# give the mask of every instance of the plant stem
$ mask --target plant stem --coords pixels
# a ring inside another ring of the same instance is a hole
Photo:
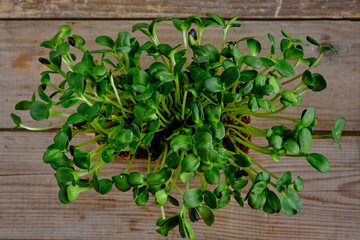
[[[65,123],[60,123],[58,124],[46,127],[37,128],[35,127],[31,127],[21,124],[19,126],[25,129],[32,131],[43,131],[53,129],[58,127],[62,127],[64,124]]]
[[[164,208],[161,204],[160,208],[161,208],[162,219],[165,219],[166,218],[164,210]]]
[[[180,173],[181,167],[181,165],[179,165],[176,172],[174,177],[172,181],[172,183],[170,187],[168,192],[171,193],[172,189],[173,188]]]
[[[114,82],[112,74],[110,74],[110,81],[112,86],[118,102],[120,106],[120,108],[124,117],[127,118],[127,117],[123,109],[123,107],[120,99],[115,85]]]
[[[181,119],[184,120],[185,116],[185,109],[187,94],[189,92],[185,91],[183,99],[182,108],[182,112]]]
[[[147,170],[147,174],[149,174],[151,170],[151,153],[149,149],[150,148],[145,149],[147,150],[148,156],[148,163]]]
[[[123,172],[123,173],[127,173],[127,172],[130,168],[134,161],[136,156],[136,154],[134,154],[131,158],[127,166]]]
[[[98,140],[103,137],[101,134],[99,134],[85,142],[79,145],[75,146],[77,148],[81,148],[89,144]]]

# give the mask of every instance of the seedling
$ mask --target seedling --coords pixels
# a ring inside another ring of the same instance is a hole
[[[241,14],[228,21],[215,14],[208,14],[206,19],[192,16],[185,20],[166,18],[155,19],[151,24],[139,23],[132,26],[132,31],[142,31],[150,40],[142,44],[128,32],[120,32],[115,40],[107,36],[99,36],[94,40],[102,47],[98,50],[88,51],[84,39],[78,35],[71,35],[71,27],[63,25],[54,37],[40,45],[50,50],[49,57],[38,60],[50,69],[41,73],[41,84],[38,90],[39,100],[35,93],[30,100],[23,100],[16,104],[15,110],[29,110],[32,118],[39,122],[56,116],[64,119],[63,123],[43,128],[34,128],[24,125],[18,115],[10,114],[17,127],[38,131],[61,127],[42,157],[53,168],[59,187],[59,200],[65,204],[74,201],[83,192],[93,189],[101,194],[108,194],[114,186],[121,192],[132,191],[135,203],[140,206],[147,204],[156,205],[161,209],[161,217],[157,220],[158,233],[166,237],[169,231],[177,226],[182,237],[195,238],[190,222],[203,221],[210,227],[216,219],[212,211],[225,207],[232,198],[243,208],[245,200],[252,209],[260,209],[269,214],[283,212],[289,216],[297,214],[301,208],[301,200],[297,193],[304,188],[302,179],[288,171],[277,177],[248,154],[249,149],[261,153],[278,162],[285,156],[300,157],[299,161],[306,161],[322,174],[330,170],[329,161],[322,154],[309,152],[314,138],[333,138],[338,146],[345,120],[339,117],[330,135],[314,135],[314,128],[317,122],[314,107],[308,108],[297,118],[279,115],[284,109],[302,104],[302,95],[307,91],[318,92],[326,89],[326,81],[322,75],[312,70],[320,64],[320,59],[327,50],[338,54],[334,49],[323,45],[311,37],[307,37],[307,41],[296,39],[283,30],[279,50],[276,49],[274,36],[268,33],[271,47],[266,57],[261,56],[261,44],[252,36],[228,42],[226,38],[228,29],[241,26],[236,21]],[[182,37],[182,42],[175,46],[160,42],[156,33],[156,27],[160,22],[171,21]],[[101,169],[121,153],[128,155],[130,159],[125,169],[118,169],[119,174],[110,179],[101,177]],[[211,25],[221,26],[223,34],[220,50],[202,39],[203,31]],[[279,126],[263,129],[250,125],[249,118],[280,119],[291,121],[294,127]],[[93,138],[77,146],[71,144],[72,137],[82,133],[95,133]],[[146,174],[131,168],[133,161],[141,161],[144,154],[148,157]],[[308,42],[319,48],[319,56],[305,58],[303,48],[309,46]],[[251,136],[266,138],[269,145],[261,146],[251,142]],[[178,209],[178,213],[171,216],[166,215],[164,206],[170,207],[168,202]],[[142,66],[144,55],[154,60],[147,69]],[[97,141],[97,146],[89,152],[85,151],[84,146]],[[54,75],[60,75],[63,80],[58,86],[52,81]],[[301,65],[306,66],[305,71],[295,75],[295,69]],[[82,50],[82,56],[77,57],[72,53],[74,48]],[[200,179],[200,186],[188,185],[194,179]],[[287,84],[298,81],[294,88],[289,88]],[[177,200],[174,191],[178,191],[181,197]]]

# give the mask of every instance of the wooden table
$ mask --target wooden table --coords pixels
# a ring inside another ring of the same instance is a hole
[[[195,14],[204,17],[207,12],[216,13],[228,19],[243,11],[247,14],[240,19],[243,27],[230,32],[228,39],[234,40],[253,35],[262,43],[264,52],[269,49],[266,32],[273,33],[279,40],[281,28],[298,38],[304,38],[309,35],[338,49],[340,56],[325,54],[321,66],[316,70],[324,75],[328,82],[328,89],[318,94],[306,94],[303,106],[287,111],[288,115],[298,117],[304,107],[314,106],[317,111],[318,124],[316,128],[318,132],[328,132],[338,116],[344,116],[347,120],[344,136],[341,140],[342,150],[338,150],[332,140],[315,141],[312,150],[326,155],[330,161],[332,168],[328,174],[321,174],[312,169],[305,159],[284,159],[277,165],[272,160],[254,153],[254,157],[275,173],[280,174],[287,170],[292,170],[294,175],[302,176],[306,189],[299,194],[303,200],[303,208],[297,216],[289,217],[283,214],[271,215],[245,207],[241,208],[234,203],[216,212],[216,223],[210,228],[201,222],[193,224],[197,239],[360,239],[360,101],[359,97],[360,57],[360,6],[359,0],[297,1],[293,0],[263,1],[148,1],[126,0],[122,1],[104,0],[73,1],[67,0],[59,1],[1,0],[0,5],[0,101],[1,105],[0,126],[0,239],[161,239],[155,231],[155,221],[160,216],[159,209],[149,205],[137,207],[129,194],[114,191],[103,197],[93,191],[85,192],[72,204],[62,205],[57,198],[58,189],[53,170],[42,162],[42,154],[56,132],[29,132],[21,130],[9,131],[13,125],[9,117],[17,101],[29,98],[39,85],[39,73],[46,69],[36,61],[39,56],[44,56],[47,52],[39,47],[40,42],[49,39],[63,23],[71,25],[74,33],[81,35],[88,41],[89,48],[95,48],[94,40],[97,35],[108,35],[114,37],[121,31],[131,31],[131,25],[157,17],[168,16],[184,18]],[[167,22],[158,26],[160,40],[176,44],[181,37],[173,34],[171,22]],[[111,176],[122,170],[127,159],[117,159],[112,168],[104,171]],[[206,41],[218,45],[220,32],[206,33]],[[253,124],[265,128],[279,122],[272,121],[259,122]],[[37,126],[26,114],[20,114],[28,125]],[[135,164],[138,168],[145,169],[145,163],[140,160]],[[178,234],[176,230],[170,234],[170,239],[178,239]],[[146,39],[139,33],[134,33],[142,42]],[[310,48],[309,54],[316,54],[317,48]],[[83,135],[80,140],[88,137]]]

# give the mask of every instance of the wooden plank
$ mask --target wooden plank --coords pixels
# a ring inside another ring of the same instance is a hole
[[[115,190],[104,196],[100,195],[92,190],[81,194],[75,202],[63,206],[57,199],[58,188],[53,174],[53,170],[42,162],[41,157],[47,142],[52,139],[55,133],[48,133],[0,132],[0,146],[3,150],[0,154],[1,163],[0,171],[0,239],[83,239],[118,239],[160,239],[156,231],[155,221],[160,215],[159,209],[150,202],[146,206],[140,207],[136,206],[131,197],[131,193],[121,193]],[[299,159],[282,159],[280,164],[273,163],[270,159],[255,154],[251,155],[266,166],[273,166],[268,170],[279,173],[289,169],[294,169],[293,174],[302,176],[305,184],[305,190],[299,194],[303,200],[302,210],[297,216],[288,217],[283,214],[271,215],[250,209],[247,205],[242,209],[233,202],[224,208],[215,212],[216,220],[211,229],[201,222],[192,225],[198,239],[232,239],[236,238],[247,239],[360,239],[360,223],[358,219],[360,212],[360,157],[359,137],[345,137],[341,140],[343,151],[337,151],[331,140],[322,140],[315,142],[312,151],[322,153],[328,156],[333,169],[325,175],[315,172],[306,162]],[[118,159],[105,171],[105,175],[110,176],[117,174],[123,169],[126,163],[124,159]],[[143,172],[146,167],[146,161],[139,160],[133,167]],[[180,239],[176,229],[170,235],[170,239]],[[177,209],[170,210],[166,207],[166,214],[175,214]],[[77,141],[82,141],[88,137],[82,136]],[[38,144],[33,145],[29,142]]]
[[[300,1],[292,0],[285,1],[281,0],[275,1],[270,0],[260,1],[248,1],[234,0],[225,2],[208,0],[195,3],[189,0],[179,1],[149,1],[145,2],[139,1],[132,1],[90,0],[86,1],[80,0],[74,1],[66,0],[60,1],[56,0],[46,1],[12,0],[3,0],[0,4],[0,18],[40,18],[44,19],[51,18],[65,18],[69,19],[74,18],[113,18],[117,19],[136,18],[146,19],[165,16],[180,17],[184,18],[193,15],[205,16],[206,13],[215,13],[227,18],[230,18],[242,12],[246,13],[245,17],[258,19],[271,18],[332,18],[336,19],[351,18],[358,18],[360,10],[359,5],[357,0],[346,0],[342,1],[330,0],[321,0],[316,2],[309,0]]]
[[[334,47],[340,51],[340,57],[327,53],[323,56],[322,65],[313,71],[322,73],[328,82],[328,87],[325,91],[315,94],[310,92],[303,95],[303,105],[286,110],[290,116],[299,117],[303,109],[313,105],[317,111],[318,125],[316,130],[330,130],[338,116],[343,116],[348,120],[344,130],[351,131],[360,131],[360,115],[359,82],[360,70],[358,66],[360,62],[359,56],[360,52],[360,23],[345,21],[307,21],[303,22],[285,21],[243,21],[243,27],[236,29],[231,29],[228,36],[227,40],[237,40],[246,36],[256,36],[263,46],[263,56],[269,52],[269,43],[266,32],[274,33],[278,46],[280,35],[280,30],[284,29],[295,37],[304,39],[308,34]],[[13,126],[9,115],[13,110],[14,105],[20,100],[29,99],[39,84],[39,73],[47,68],[36,61],[39,56],[46,56],[46,50],[39,47],[40,42],[48,39],[57,31],[58,27],[64,24],[72,25],[74,33],[82,35],[87,41],[88,49],[97,49],[101,48],[95,45],[94,40],[96,36],[105,34],[114,37],[121,31],[130,31],[132,25],[140,21],[1,21],[0,26],[0,31],[4,33],[0,37],[0,46],[3,56],[0,60],[0,88],[8,90],[1,93],[0,100],[3,104],[0,119],[0,128],[9,128]],[[181,36],[174,30],[170,21],[158,25],[157,30],[160,41],[175,45],[181,42]],[[204,33],[205,40],[201,43],[211,43],[221,47],[221,30],[217,28],[211,28]],[[274,124],[283,124],[281,121],[267,119],[252,122],[258,127],[268,127]],[[36,126],[44,125],[31,121],[27,113],[20,113],[25,123]],[[308,57],[318,55],[318,48],[310,47],[307,51]],[[136,32],[132,35],[137,37],[142,44],[147,40],[140,32]],[[145,57],[142,65],[147,66],[151,63],[149,58]],[[245,46],[241,46],[245,53]],[[50,120],[50,124],[55,122]]]

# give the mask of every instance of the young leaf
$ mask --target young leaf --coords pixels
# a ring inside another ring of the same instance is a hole
[[[264,212],[268,213],[269,214],[279,213],[281,210],[282,209],[281,202],[277,195],[272,191],[266,191],[266,201],[263,207]]]
[[[333,138],[339,149],[341,149],[341,147],[339,143],[340,138],[341,140],[341,135],[344,127],[345,125],[346,120],[342,117],[341,117],[339,118],[338,118],[335,124],[335,126],[336,127],[332,128],[332,134]]]
[[[295,180],[294,182],[294,186],[295,190],[299,192],[303,190],[304,189],[303,180],[302,181],[301,177],[298,176]]]
[[[184,205],[189,208],[194,208],[199,206],[203,200],[203,198],[201,190],[196,188],[194,188],[186,191],[183,196]]]
[[[205,207],[199,207],[198,210],[199,208],[199,213],[201,217],[205,223],[206,225],[210,226],[214,223],[215,217],[213,213],[209,208]]]
[[[36,101],[34,102],[32,102],[30,109],[30,114],[33,119],[37,121],[40,121],[48,119],[50,116],[50,110],[49,105],[45,104],[44,102]]]
[[[102,45],[110,48],[113,49],[114,45],[115,44],[113,38],[112,40],[109,36],[101,35],[103,36],[98,36],[95,40],[95,42]]]
[[[310,163],[311,167],[312,166],[317,170],[322,173],[325,173],[329,171],[330,170],[330,166],[329,162],[326,157],[320,154],[316,153],[312,153],[306,156],[307,161]]]
[[[281,193],[281,203],[283,212],[287,215],[290,216],[296,215],[301,209],[301,199],[295,192],[285,191]]]
[[[309,129],[307,128],[302,128],[299,132],[299,133],[298,137],[300,146],[302,152],[305,153],[310,150],[310,149],[312,145],[312,135]]]
[[[261,50],[261,45],[257,40],[253,39],[248,39],[247,41],[247,45],[250,52],[252,56],[258,56],[260,54]]]

